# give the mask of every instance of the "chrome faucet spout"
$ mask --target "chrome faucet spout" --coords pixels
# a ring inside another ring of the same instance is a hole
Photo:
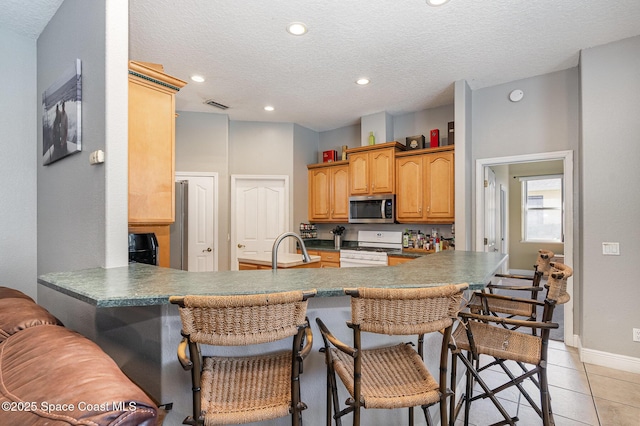
[[[303,262],[306,263],[310,262],[311,260],[303,240],[299,235],[293,232],[285,232],[277,237],[273,244],[272,251],[272,269],[277,271],[277,256],[278,248],[280,244],[285,238],[290,237],[296,238],[301,247],[302,252],[303,256]]]

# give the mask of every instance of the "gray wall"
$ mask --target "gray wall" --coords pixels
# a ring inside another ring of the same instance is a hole
[[[444,143],[448,142],[448,122],[454,121],[454,104],[444,106],[420,111],[413,113],[409,113],[394,117],[393,125],[394,131],[394,139],[404,144],[406,143],[406,137],[418,135],[425,135],[425,143],[429,144],[429,133],[431,129],[439,129],[441,142]]]
[[[583,319],[581,337],[583,346],[592,349],[640,358],[640,344],[632,341],[632,328],[640,328],[640,319],[637,302],[640,298],[640,287],[636,279],[640,274],[640,223],[637,218],[640,207],[640,192],[637,187],[640,177],[640,145],[638,141],[640,130],[640,103],[637,98],[640,93],[640,36],[607,45],[584,50],[581,57],[582,127],[581,159],[583,172],[581,176],[583,237],[582,258],[583,295],[582,300]],[[621,256],[602,256],[602,242],[620,242]]]
[[[228,145],[229,133],[229,122],[227,114],[200,113],[194,112],[179,112],[176,121],[176,129],[175,168],[176,172],[218,172],[218,200],[219,204],[218,215],[218,260],[219,270],[228,270],[229,260],[228,236],[229,231],[229,149]]]
[[[294,125],[293,168],[293,190],[292,194],[293,220],[292,231],[298,232],[300,223],[304,223],[308,222],[308,170],[306,166],[316,161],[317,154],[319,143],[319,136],[317,132],[296,124]]]
[[[37,256],[36,244],[37,238],[37,218],[36,211],[37,191],[36,158],[41,149],[37,137],[38,97],[35,86],[36,76],[36,41],[32,40],[0,28],[0,58],[0,80],[5,81],[2,98],[0,96],[0,126],[3,130],[3,154],[0,158],[0,169],[3,175],[3,184],[0,188],[0,239],[0,273],[2,277],[0,285],[16,288],[36,298]]]
[[[74,270],[105,265],[105,168],[101,166],[91,166],[88,161],[89,153],[105,147],[105,4],[101,2],[89,2],[77,0],[65,0],[39,37],[37,43],[37,92],[38,96],[60,77],[63,72],[74,65],[77,58],[82,59],[82,151],[47,166],[42,166],[42,127],[38,123],[38,153],[33,155],[37,158],[38,204],[37,208],[38,236],[38,274],[54,271]]]

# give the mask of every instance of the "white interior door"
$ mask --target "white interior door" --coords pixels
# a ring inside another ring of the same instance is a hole
[[[217,222],[217,173],[202,173],[196,174],[176,173],[176,180],[188,180],[188,271],[198,272],[218,271]]]
[[[237,258],[240,254],[270,254],[274,242],[278,235],[286,231],[289,226],[289,189],[288,176],[249,176],[233,175],[231,185],[231,230],[232,234],[231,243],[231,270],[238,270]]]
[[[490,168],[486,166],[485,171],[484,196],[485,210],[485,224],[484,251],[489,252],[497,251],[496,244],[496,179],[494,171]]]

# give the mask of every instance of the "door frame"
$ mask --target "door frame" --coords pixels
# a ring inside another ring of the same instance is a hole
[[[219,177],[218,172],[175,172],[175,176],[174,180],[187,180],[191,177],[209,177],[213,179],[213,230],[212,228],[213,234],[212,238],[213,244],[213,271],[219,271],[219,233]]]
[[[237,253],[236,249],[237,241],[236,219],[237,211],[236,188],[239,181],[249,180],[260,181],[268,181],[279,180],[283,182],[283,186],[285,190],[285,207],[284,211],[286,216],[284,222],[287,227],[291,227],[290,218],[290,196],[289,175],[231,175],[230,188],[230,245],[229,247],[230,271],[238,271]]]
[[[475,210],[476,214],[475,229],[475,250],[481,252],[484,248],[482,243],[484,236],[484,171],[485,167],[522,163],[559,160],[563,161],[564,187],[565,198],[564,203],[564,263],[573,268],[574,260],[574,177],[573,150],[561,151],[480,159],[476,159],[475,168],[476,188]],[[573,310],[574,305],[573,276],[567,281],[567,291],[571,298],[564,306],[564,341],[567,346],[578,347],[578,337],[574,332],[574,325]]]

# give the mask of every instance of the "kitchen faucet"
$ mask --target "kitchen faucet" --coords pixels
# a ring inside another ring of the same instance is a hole
[[[285,232],[277,237],[273,244],[272,253],[272,269],[277,271],[277,254],[278,248],[282,240],[283,240],[287,237],[293,237],[297,239],[301,247],[302,252],[303,256],[303,262],[306,263],[310,262],[311,260],[309,256],[305,245],[301,237],[297,234],[293,232]]]

